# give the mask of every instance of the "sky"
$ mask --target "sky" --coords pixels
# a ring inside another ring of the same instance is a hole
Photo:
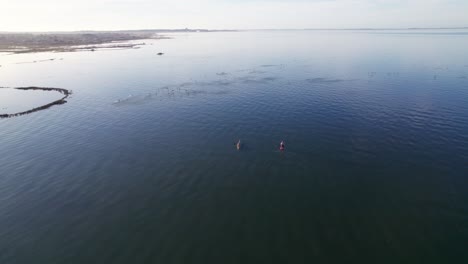
[[[315,28],[397,28],[420,27],[468,27],[468,0],[195,0],[191,1],[173,0],[0,0],[0,31],[55,31],[90,30],[156,29],[198,28],[211,29],[292,29]]]

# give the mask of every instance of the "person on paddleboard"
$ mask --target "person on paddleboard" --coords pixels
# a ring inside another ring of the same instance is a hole
[[[285,146],[284,141],[281,141],[279,149],[281,150],[285,150]]]
[[[241,145],[241,140],[239,139],[236,145],[238,151],[239,149],[240,151]]]

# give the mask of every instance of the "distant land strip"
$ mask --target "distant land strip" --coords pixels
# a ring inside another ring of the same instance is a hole
[[[83,50],[88,50],[93,51],[100,48],[133,48],[140,45],[144,45],[144,43],[133,44],[131,43],[122,43],[127,41],[147,39],[161,39],[165,37],[156,34],[147,32],[131,33],[123,33],[119,32],[115,33],[107,32],[96,32],[92,33],[0,33],[0,52],[13,53],[56,52],[69,52]]]
[[[25,115],[47,109],[55,105],[61,105],[67,103],[66,99],[72,94],[72,91],[66,89],[60,88],[37,87],[32,86],[33,87],[25,87],[11,88],[9,89],[23,90],[25,91],[30,90],[51,91],[55,91],[60,93],[64,95],[61,99],[57,100],[45,105],[38,107],[32,109],[27,111],[17,113],[7,114],[0,114],[0,119],[9,118]],[[0,89],[8,89],[8,87],[0,87]]]
[[[411,31],[416,30],[468,30],[468,27],[414,27],[406,28],[402,27],[398,28],[399,27],[391,28],[375,28],[369,27],[371,28],[296,28],[298,29],[290,28],[273,28],[255,29],[255,28],[243,30],[244,31],[375,31],[398,30],[407,30]]]
[[[137,48],[137,46],[145,45],[145,43],[124,43],[129,41],[149,39],[167,39],[168,37],[160,34],[163,33],[197,32],[218,32],[221,30],[187,29],[182,29],[178,30],[135,30],[113,31],[86,31],[64,32],[0,32],[0,52],[17,54],[18,53],[51,52],[69,52],[86,50],[93,51],[97,49],[122,48]]]

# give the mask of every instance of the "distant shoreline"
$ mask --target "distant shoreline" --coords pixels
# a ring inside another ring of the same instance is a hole
[[[463,26],[459,27],[397,27],[379,28],[367,27],[345,28],[259,28],[237,29],[163,29],[146,29],[124,30],[87,30],[65,31],[53,31],[55,30],[47,31],[0,31],[0,35],[9,34],[58,34],[56,35],[65,34],[98,34],[109,33],[120,34],[151,33],[155,34],[168,33],[198,33],[221,32],[263,31],[275,30],[288,31],[317,30],[343,31],[350,30],[459,30],[468,29],[468,26]]]
[[[17,54],[18,53],[53,52],[70,52],[84,50],[94,51],[103,48],[134,48],[145,43],[125,43],[129,41],[148,39],[162,39],[166,37],[150,32],[135,32],[131,33],[115,32],[106,32],[80,33],[65,32],[61,33],[0,33],[0,52]]]
[[[11,53],[15,54],[22,53],[51,52],[70,52],[87,50],[88,51],[94,51],[98,49],[125,49],[138,48],[146,43],[126,43],[132,41],[150,39],[167,39],[168,37],[161,34],[168,33],[201,32],[221,32],[221,30],[191,29],[183,29],[171,30],[162,29],[158,30],[131,30],[109,31],[73,31],[67,32],[63,31],[59,32],[0,32],[0,53]]]
[[[135,30],[87,30],[65,31],[7,31],[0,31],[0,34],[85,34],[90,33],[90,34],[113,33],[129,33],[127,34],[136,33],[182,33],[186,32],[189,33],[194,32],[192,33],[199,32],[229,32],[244,31],[242,30],[236,30],[226,29],[221,30],[199,29],[139,29]]]
[[[0,53],[10,53],[14,54],[23,53],[50,52],[94,51],[100,49],[130,49],[145,45],[145,43],[127,43],[131,41],[150,39],[165,39],[170,38],[161,34],[167,33],[196,33],[219,32],[237,32],[260,31],[389,31],[398,30],[402,31],[427,30],[468,30],[468,27],[450,27],[428,28],[416,28],[411,28],[315,28],[293,29],[255,29],[233,30],[182,29],[154,29],[132,30],[106,31],[73,31],[41,32],[0,32]]]
[[[255,29],[239,30],[242,31],[376,31],[397,30],[468,30],[468,27],[451,27],[429,28],[423,28],[413,27],[411,28],[314,28],[292,29]]]
[[[162,30],[132,30],[110,31],[81,31],[67,32],[63,31],[59,32],[0,32],[0,52],[17,54],[18,53],[55,52],[70,52],[87,50],[88,51],[94,51],[98,49],[105,49],[114,48],[124,49],[137,48],[146,43],[126,43],[132,41],[150,39],[165,39],[169,38],[160,34],[169,33],[198,32],[222,32],[219,30],[192,29],[168,30],[160,29]]]

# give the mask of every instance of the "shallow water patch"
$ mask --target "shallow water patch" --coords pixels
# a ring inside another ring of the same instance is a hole
[[[33,87],[20,87],[16,88],[0,87],[0,118],[10,118],[24,115],[47,109],[55,105],[65,104],[67,98],[71,95],[71,91],[61,88]]]

